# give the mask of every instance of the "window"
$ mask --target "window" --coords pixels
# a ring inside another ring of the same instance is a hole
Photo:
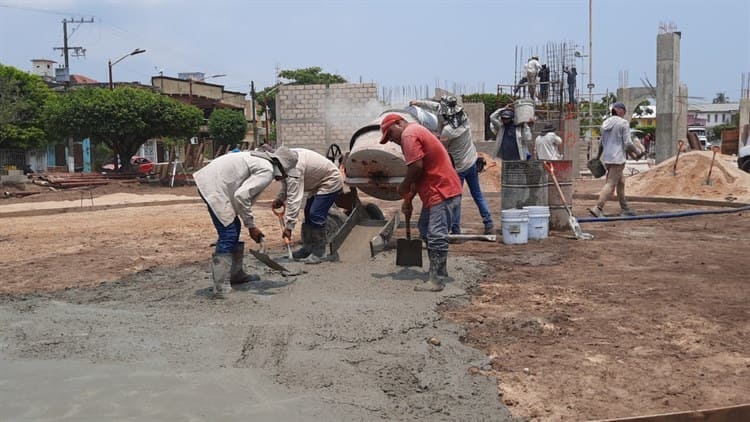
[[[722,123],[725,123],[726,121],[726,114],[722,114]]]

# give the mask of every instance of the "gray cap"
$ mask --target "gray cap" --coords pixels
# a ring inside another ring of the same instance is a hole
[[[287,147],[281,146],[273,152],[268,153],[269,156],[277,161],[281,165],[284,175],[289,174],[291,170],[295,168],[298,160],[298,156],[296,152],[291,150]]]
[[[500,117],[503,118],[507,118],[511,119],[514,118],[514,111],[510,109],[505,109],[500,113]]]
[[[626,111],[626,109],[625,105],[621,102],[615,102],[612,106],[612,108],[618,108],[624,110],[622,111]]]

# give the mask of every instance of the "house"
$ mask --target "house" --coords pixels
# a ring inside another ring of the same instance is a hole
[[[711,103],[707,104],[688,104],[688,115],[690,120],[690,115],[696,121],[705,120],[705,127],[710,128],[718,125],[731,123],[732,115],[739,113],[739,103],[722,103],[716,104]]]
[[[641,114],[634,113],[632,116],[631,121],[635,121],[637,127],[656,126],[656,107],[653,105],[646,106],[640,106]]]

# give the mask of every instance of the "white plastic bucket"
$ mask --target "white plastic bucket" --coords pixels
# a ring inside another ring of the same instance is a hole
[[[526,99],[519,99],[514,102],[514,121],[516,125],[528,122],[533,119],[534,115],[534,105],[533,101]]]
[[[527,210],[529,214],[528,227],[528,240],[540,240],[548,237],[550,211],[548,206],[524,206],[523,209]]]
[[[505,244],[526,244],[528,241],[528,230],[529,214],[528,210],[522,209],[509,209],[501,211],[502,235],[502,242]]]

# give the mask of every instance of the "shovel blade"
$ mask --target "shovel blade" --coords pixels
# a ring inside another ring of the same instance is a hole
[[[569,223],[573,231],[576,238],[580,240],[588,240],[593,239],[593,235],[589,233],[584,233],[580,225],[575,217],[571,215],[569,218]]]
[[[258,260],[269,267],[275,270],[289,273],[289,270],[269,257],[267,254],[257,251],[250,249],[249,252]]]
[[[418,239],[397,239],[396,262],[396,266],[415,266],[422,267],[422,242]]]

